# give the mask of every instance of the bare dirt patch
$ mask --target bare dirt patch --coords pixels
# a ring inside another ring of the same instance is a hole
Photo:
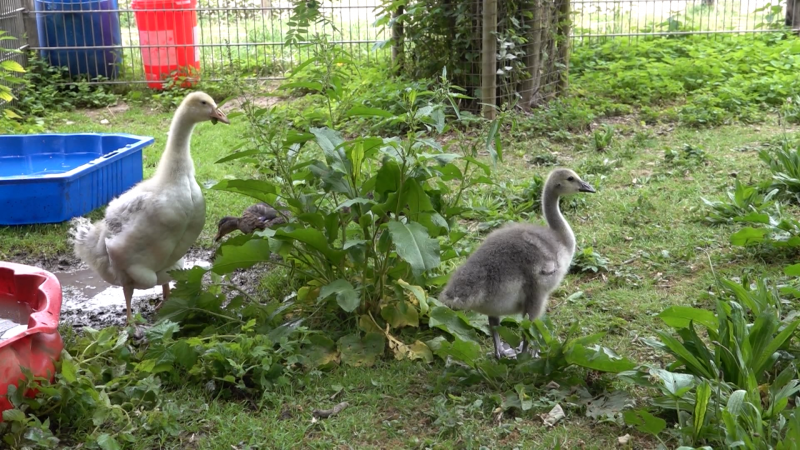
[[[223,105],[220,109],[227,114],[234,111],[240,111],[245,102],[249,102],[254,106],[258,108],[266,108],[271,107],[281,102],[286,100],[285,98],[276,96],[259,95],[240,96],[230,100]]]
[[[84,109],[76,111],[88,117],[94,121],[99,121],[104,119],[111,120],[115,119],[119,115],[124,113],[130,109],[127,103],[120,101],[116,104],[104,108],[90,109]]]

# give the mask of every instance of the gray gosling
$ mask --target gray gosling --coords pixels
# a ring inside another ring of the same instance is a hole
[[[499,317],[521,313],[531,320],[537,319],[545,312],[550,293],[557,288],[568,271],[575,251],[576,240],[572,229],[561,213],[559,207],[559,197],[582,192],[595,193],[594,188],[582,180],[573,170],[559,167],[550,173],[543,188],[542,207],[547,226],[519,223],[507,225],[490,233],[481,246],[470,255],[464,264],[455,271],[438,299],[450,308],[458,310],[473,310],[487,315],[494,343],[496,357],[500,359],[506,352],[495,328],[499,325]],[[526,339],[521,351],[526,352],[529,344]]]

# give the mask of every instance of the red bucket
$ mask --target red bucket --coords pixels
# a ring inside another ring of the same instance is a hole
[[[198,0],[133,0],[131,6],[135,14],[139,34],[144,71],[150,88],[163,89],[163,80],[171,79],[184,88],[194,86],[199,79],[200,59],[200,49],[196,46],[199,32],[196,9]]]

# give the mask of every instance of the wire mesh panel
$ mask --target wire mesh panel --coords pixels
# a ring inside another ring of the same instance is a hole
[[[298,45],[288,46],[285,42],[294,5],[288,0],[123,0],[117,5],[116,0],[34,0],[37,4],[48,4],[36,11],[40,44],[36,49],[53,63],[67,67],[71,76],[86,75],[94,81],[110,83],[159,83],[176,82],[189,85],[199,78],[206,80],[220,80],[233,75],[249,79],[282,78],[288,70],[310,57],[310,50]],[[389,50],[373,51],[374,43],[386,40],[385,32],[374,26],[377,0],[338,0],[322,4],[318,9],[330,19],[324,23],[312,25],[308,33],[326,33],[333,42],[346,47],[357,57],[371,59]],[[106,71],[92,71],[77,63],[91,58],[95,53],[99,66],[115,67]],[[61,55],[56,61],[52,55]]]
[[[191,84],[199,80],[222,80],[232,76],[248,79],[283,78],[288,71],[311,56],[310,48],[285,44],[296,2],[292,0],[27,0],[36,7],[26,13],[36,18],[36,30],[26,30],[40,41],[33,49],[53,65],[64,66],[70,75],[107,83],[148,83],[155,88],[171,83]],[[790,16],[800,18],[800,7],[792,14],[786,7],[787,1],[794,6],[799,0],[489,0],[496,9],[490,33],[496,39],[489,44],[497,59],[495,88],[497,103],[520,102],[525,107],[546,101],[564,87],[569,57],[569,41],[625,36],[677,34],[704,34],[761,31],[782,27]],[[453,83],[467,89],[470,95],[481,99],[482,72],[485,68],[484,4],[488,0],[409,0],[403,4],[384,0],[310,0],[329,20],[312,23],[308,33],[325,33],[331,42],[346,47],[354,58],[370,60],[389,56],[390,47],[396,60],[402,61],[402,71],[414,77],[437,77],[445,66]],[[20,31],[20,0],[0,0],[2,28]],[[375,26],[385,14],[393,18],[387,27]],[[395,37],[394,47],[377,45]],[[393,11],[383,10],[391,3]]]
[[[24,6],[21,0],[0,0],[0,39],[0,62],[7,61],[15,61],[23,67],[27,67],[27,54],[19,51],[26,48],[27,43],[24,30],[23,16]],[[0,84],[11,87],[14,94],[20,89],[22,85],[5,83],[0,79]],[[4,101],[0,99],[0,109],[3,107]]]
[[[787,1],[778,0],[622,0],[608,1],[586,0],[572,0],[575,26],[574,36],[580,39],[604,37],[662,35],[745,33],[772,31],[784,25]]]

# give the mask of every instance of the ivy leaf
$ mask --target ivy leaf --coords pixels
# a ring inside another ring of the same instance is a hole
[[[334,293],[336,296],[336,300],[340,307],[347,312],[353,312],[360,304],[360,296],[357,290],[346,280],[342,279],[338,279],[321,288],[319,296],[320,299],[325,299]]]
[[[405,224],[395,220],[388,222],[388,227],[398,255],[410,264],[413,272],[417,276],[426,271],[438,267],[440,263],[440,249],[438,241],[431,238],[428,234],[427,229],[418,223],[414,222]]]

